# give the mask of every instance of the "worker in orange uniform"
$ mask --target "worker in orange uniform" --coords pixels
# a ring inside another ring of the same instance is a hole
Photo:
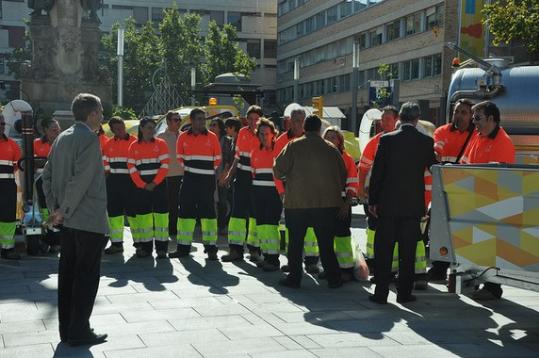
[[[219,185],[224,186],[228,185],[235,176],[233,206],[228,228],[229,254],[223,255],[222,261],[227,262],[243,260],[244,244],[246,240],[250,254],[250,259],[253,263],[261,261],[260,249],[260,245],[256,237],[256,221],[253,213],[252,190],[252,176],[250,162],[250,154],[255,147],[259,145],[259,141],[255,133],[257,121],[263,114],[262,109],[258,106],[250,106],[247,111],[247,116],[248,126],[240,129],[236,142],[236,153],[235,158],[228,173],[225,178],[219,181]]]
[[[134,222],[136,234],[133,238],[137,257],[149,257],[153,250],[153,243],[154,239],[158,259],[166,258],[168,249],[168,213],[167,190],[165,180],[168,170],[169,157],[167,143],[161,139],[155,137],[156,122],[152,119],[147,117],[140,121],[138,132],[138,139],[130,145],[128,152],[128,167],[130,176],[136,187],[134,195],[136,215]]]
[[[106,136],[105,132],[102,125],[100,125],[100,127],[97,133],[99,141],[101,152],[103,152],[103,149],[110,139],[110,138]]]
[[[197,219],[201,220],[202,240],[209,260],[213,261],[218,259],[216,242],[218,232],[214,198],[216,179],[216,171],[221,162],[221,148],[217,136],[205,127],[206,114],[201,108],[195,108],[190,113],[192,125],[190,129],[180,134],[176,147],[178,160],[185,171],[180,194],[180,206],[177,243],[177,251],[168,256],[174,259],[189,256]]]
[[[394,130],[397,122],[399,120],[398,111],[395,106],[387,106],[382,109],[381,125],[382,131],[370,139],[362,153],[358,167],[358,197],[361,201],[366,202],[368,193],[367,186],[368,181],[380,139],[383,134],[388,133]],[[376,218],[370,214],[366,205],[365,206],[365,212],[367,215],[367,229],[366,260],[371,271],[374,271],[374,241],[376,222]]]
[[[35,164],[37,178],[35,182],[40,215],[43,222],[47,222],[49,218],[49,212],[46,203],[45,196],[43,190],[43,183],[41,175],[43,172],[43,167],[50,152],[52,144],[61,131],[58,121],[51,119],[43,119],[41,122],[41,126],[43,135],[39,138],[36,138],[33,143],[34,158],[36,159]],[[48,252],[55,253],[59,251],[59,246],[60,242],[58,229],[51,227],[42,239],[43,243],[42,250]]]
[[[473,103],[467,99],[460,99],[455,104],[453,113],[452,122],[442,126],[436,129],[433,135],[434,141],[434,148],[438,160],[443,163],[458,163],[462,157],[467,146],[475,132],[475,127],[472,121],[472,109]],[[447,271],[449,267],[449,263],[438,261],[432,261],[432,266],[428,273],[428,281],[445,281],[447,278]]]
[[[262,252],[264,256],[264,260],[259,266],[265,271],[269,272],[279,270],[280,266],[280,241],[279,222],[282,211],[282,202],[275,185],[282,185],[281,181],[275,181],[273,175],[273,166],[275,157],[274,146],[277,133],[274,123],[265,118],[261,118],[258,122],[256,131],[260,144],[251,151],[251,165],[253,176],[252,187],[254,202],[254,210],[257,228],[257,237],[260,242]]]
[[[498,108],[492,101],[484,101],[477,104],[472,107],[473,115],[473,122],[476,127],[477,131],[467,147],[460,163],[467,164],[502,163],[510,164],[515,163],[515,148],[510,138],[504,129],[500,125],[501,116]],[[483,285],[483,288],[476,290],[473,294],[473,298],[477,300],[489,300],[501,298],[503,292],[501,285],[488,282]]]
[[[4,259],[18,260],[21,256],[14,251],[15,243],[14,235],[16,227],[17,187],[15,180],[15,172],[17,168],[17,163],[21,158],[21,153],[20,149],[16,143],[5,135],[5,129],[6,123],[4,117],[0,113],[0,193],[2,193],[2,203],[0,206],[0,257]]]
[[[306,115],[304,108],[298,108],[291,111],[290,118],[290,129],[278,137],[274,149],[276,158],[280,154],[283,148],[291,141],[304,135],[304,131],[303,126]],[[310,274],[319,274],[319,269],[318,265],[319,257],[319,250],[317,240],[313,228],[309,227],[306,232],[304,243],[304,258],[305,270]],[[280,180],[276,181],[282,183],[276,187],[282,200],[284,200],[285,192],[285,187]],[[285,247],[288,247],[288,232],[285,228]],[[281,269],[285,272],[288,272],[288,265],[284,265]]]
[[[347,177],[345,191],[345,195],[343,198],[343,204],[339,212],[337,219],[336,232],[334,242],[334,249],[341,272],[343,282],[351,281],[353,279],[354,259],[354,251],[352,246],[351,229],[350,231],[352,212],[351,207],[358,193],[359,182],[357,169],[353,158],[346,151],[344,145],[344,137],[340,129],[335,126],[330,126],[325,130],[323,138],[334,144],[341,153],[344,161],[347,173]]]
[[[127,133],[125,124],[122,118],[116,116],[111,118],[108,123],[110,128],[114,135],[105,145],[103,149],[103,157],[106,175],[107,193],[107,206],[109,225],[109,233],[111,244],[104,252],[109,255],[123,252],[124,216],[127,216],[133,236],[139,235],[133,228],[136,227],[135,221],[136,213],[134,209],[134,203],[135,187],[129,173],[128,164],[129,146],[138,139]]]

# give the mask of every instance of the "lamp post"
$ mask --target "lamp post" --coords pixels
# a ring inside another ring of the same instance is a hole
[[[196,80],[196,69],[195,67],[191,67],[191,105],[194,106],[195,106],[195,98]]]
[[[123,105],[123,68],[124,46],[124,41],[125,31],[123,28],[119,28],[118,31],[117,52],[118,60],[118,70],[117,93],[117,105],[122,108]]]
[[[294,66],[293,77],[294,81],[293,92],[293,101],[294,103],[298,103],[299,98],[299,79],[300,73],[299,75],[300,68],[299,70],[300,65],[299,61],[299,57],[294,58]]]
[[[352,95],[351,119],[350,123],[351,129],[355,136],[357,125],[357,107],[358,85],[359,63],[359,43],[358,39],[354,39],[353,45],[352,60],[352,75],[351,79]]]

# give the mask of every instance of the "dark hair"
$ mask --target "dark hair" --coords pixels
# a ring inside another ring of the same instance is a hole
[[[156,124],[155,120],[150,117],[145,117],[140,120],[138,130],[138,142],[140,143],[143,139],[142,130],[141,130],[145,125],[149,123],[153,123],[155,126]]]
[[[255,132],[258,138],[258,135],[261,128],[265,126],[270,128],[274,135],[273,143],[272,144],[272,149],[274,146],[275,142],[275,138],[277,135],[277,130],[274,123],[268,119],[263,117],[261,117],[257,122],[257,124]],[[260,143],[260,149],[263,149],[263,145],[264,144]]]
[[[261,117],[263,116],[263,112],[261,107],[256,105],[251,105],[248,109],[246,113],[246,117],[248,117],[251,113],[255,113],[259,115]]]
[[[100,98],[92,94],[86,93],[80,93],[73,99],[72,106],[72,111],[76,121],[86,122],[88,117],[90,113],[99,109],[101,103]]]
[[[217,123],[217,125],[219,129],[220,137],[224,136],[226,135],[225,124],[222,118],[216,117],[218,118],[213,118],[211,121],[211,123]]]
[[[382,113],[387,112],[392,113],[394,117],[398,117],[399,116],[399,112],[397,108],[395,106],[391,105],[387,105],[382,108]]]
[[[307,132],[320,132],[321,126],[322,126],[322,122],[320,118],[316,115],[310,115],[308,116],[307,116],[304,122],[304,131]]]
[[[190,113],[190,118],[192,122],[193,118],[194,117],[199,114],[205,115],[204,116],[204,117],[206,116],[206,112],[200,108],[194,108]]]
[[[469,107],[471,112],[473,106],[474,106],[473,102],[471,100],[463,98],[461,98],[455,102],[455,107],[459,104],[463,104]]]
[[[401,122],[412,122],[419,119],[421,115],[421,111],[419,106],[417,103],[413,102],[405,102],[401,107],[399,114]]]
[[[478,103],[472,107],[473,112],[474,111],[483,110],[483,112],[487,117],[492,115],[495,122],[498,124],[500,123],[500,113],[499,109],[494,102],[488,101],[484,101],[479,103]]]
[[[58,123],[58,121],[54,119],[50,118],[46,118],[41,121],[41,126],[43,133],[43,134],[41,137],[42,142],[47,142],[47,137],[45,133],[46,130],[50,128],[52,124],[57,123]]]
[[[108,125],[109,123],[109,127],[112,131],[112,126],[116,124],[125,124],[123,118],[122,118],[118,116],[114,116],[109,120]]]
[[[225,120],[225,127],[230,128],[234,128],[235,132],[238,133],[241,128],[242,127],[241,122],[237,117],[231,117]]]
[[[165,117],[167,122],[170,122],[174,116],[178,116],[180,119],[181,121],[181,117],[180,114],[173,111],[169,111],[167,112]]]

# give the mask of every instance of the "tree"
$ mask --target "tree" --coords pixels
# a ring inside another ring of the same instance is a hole
[[[124,103],[128,106],[133,108],[136,112],[140,112],[144,106],[151,92],[152,86],[151,82],[154,72],[158,69],[161,62],[159,51],[159,39],[151,22],[147,22],[140,30],[137,29],[136,24],[133,18],[128,18],[125,23],[125,36],[124,65],[123,69],[124,75]],[[117,88],[117,30],[120,24],[114,24],[112,33],[102,36],[102,45],[104,52],[102,62],[109,70],[112,76],[113,88]]]
[[[236,28],[229,24],[225,24],[221,30],[215,21],[210,21],[208,33],[205,40],[206,56],[206,66],[205,64],[206,75],[209,81],[213,80],[216,76],[223,73],[230,72],[245,75],[247,78],[257,65],[254,60],[247,55],[238,45]]]
[[[539,59],[539,2],[536,0],[508,0],[504,1],[493,2],[484,6],[482,13],[484,17],[483,23],[488,25],[490,32],[493,37],[493,44],[497,46],[502,43],[507,45],[516,40],[522,42],[527,51],[530,60]]]

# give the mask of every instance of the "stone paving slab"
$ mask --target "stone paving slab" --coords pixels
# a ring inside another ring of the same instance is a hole
[[[368,283],[351,283],[338,290],[331,290],[310,275],[306,275],[299,290],[278,287],[277,283],[283,273],[263,273],[250,262],[224,263],[206,261],[201,244],[196,244],[191,257],[179,260],[136,259],[133,255],[133,248],[126,243],[124,255],[103,257],[101,282],[91,322],[96,331],[109,333],[108,342],[97,346],[72,348],[59,342],[57,315],[57,257],[25,258],[19,263],[0,261],[0,357],[97,357],[101,358],[174,357],[264,358],[269,357],[301,358],[306,357],[414,357],[483,357],[537,356],[539,349],[539,293],[506,287],[502,301],[487,303],[478,303],[465,296],[446,294],[444,285],[432,283],[427,291],[418,292],[419,301],[406,305],[397,304],[395,294],[391,291],[388,306],[375,305],[366,299],[374,288]],[[365,237],[363,229],[353,229],[354,238],[364,247]]]

